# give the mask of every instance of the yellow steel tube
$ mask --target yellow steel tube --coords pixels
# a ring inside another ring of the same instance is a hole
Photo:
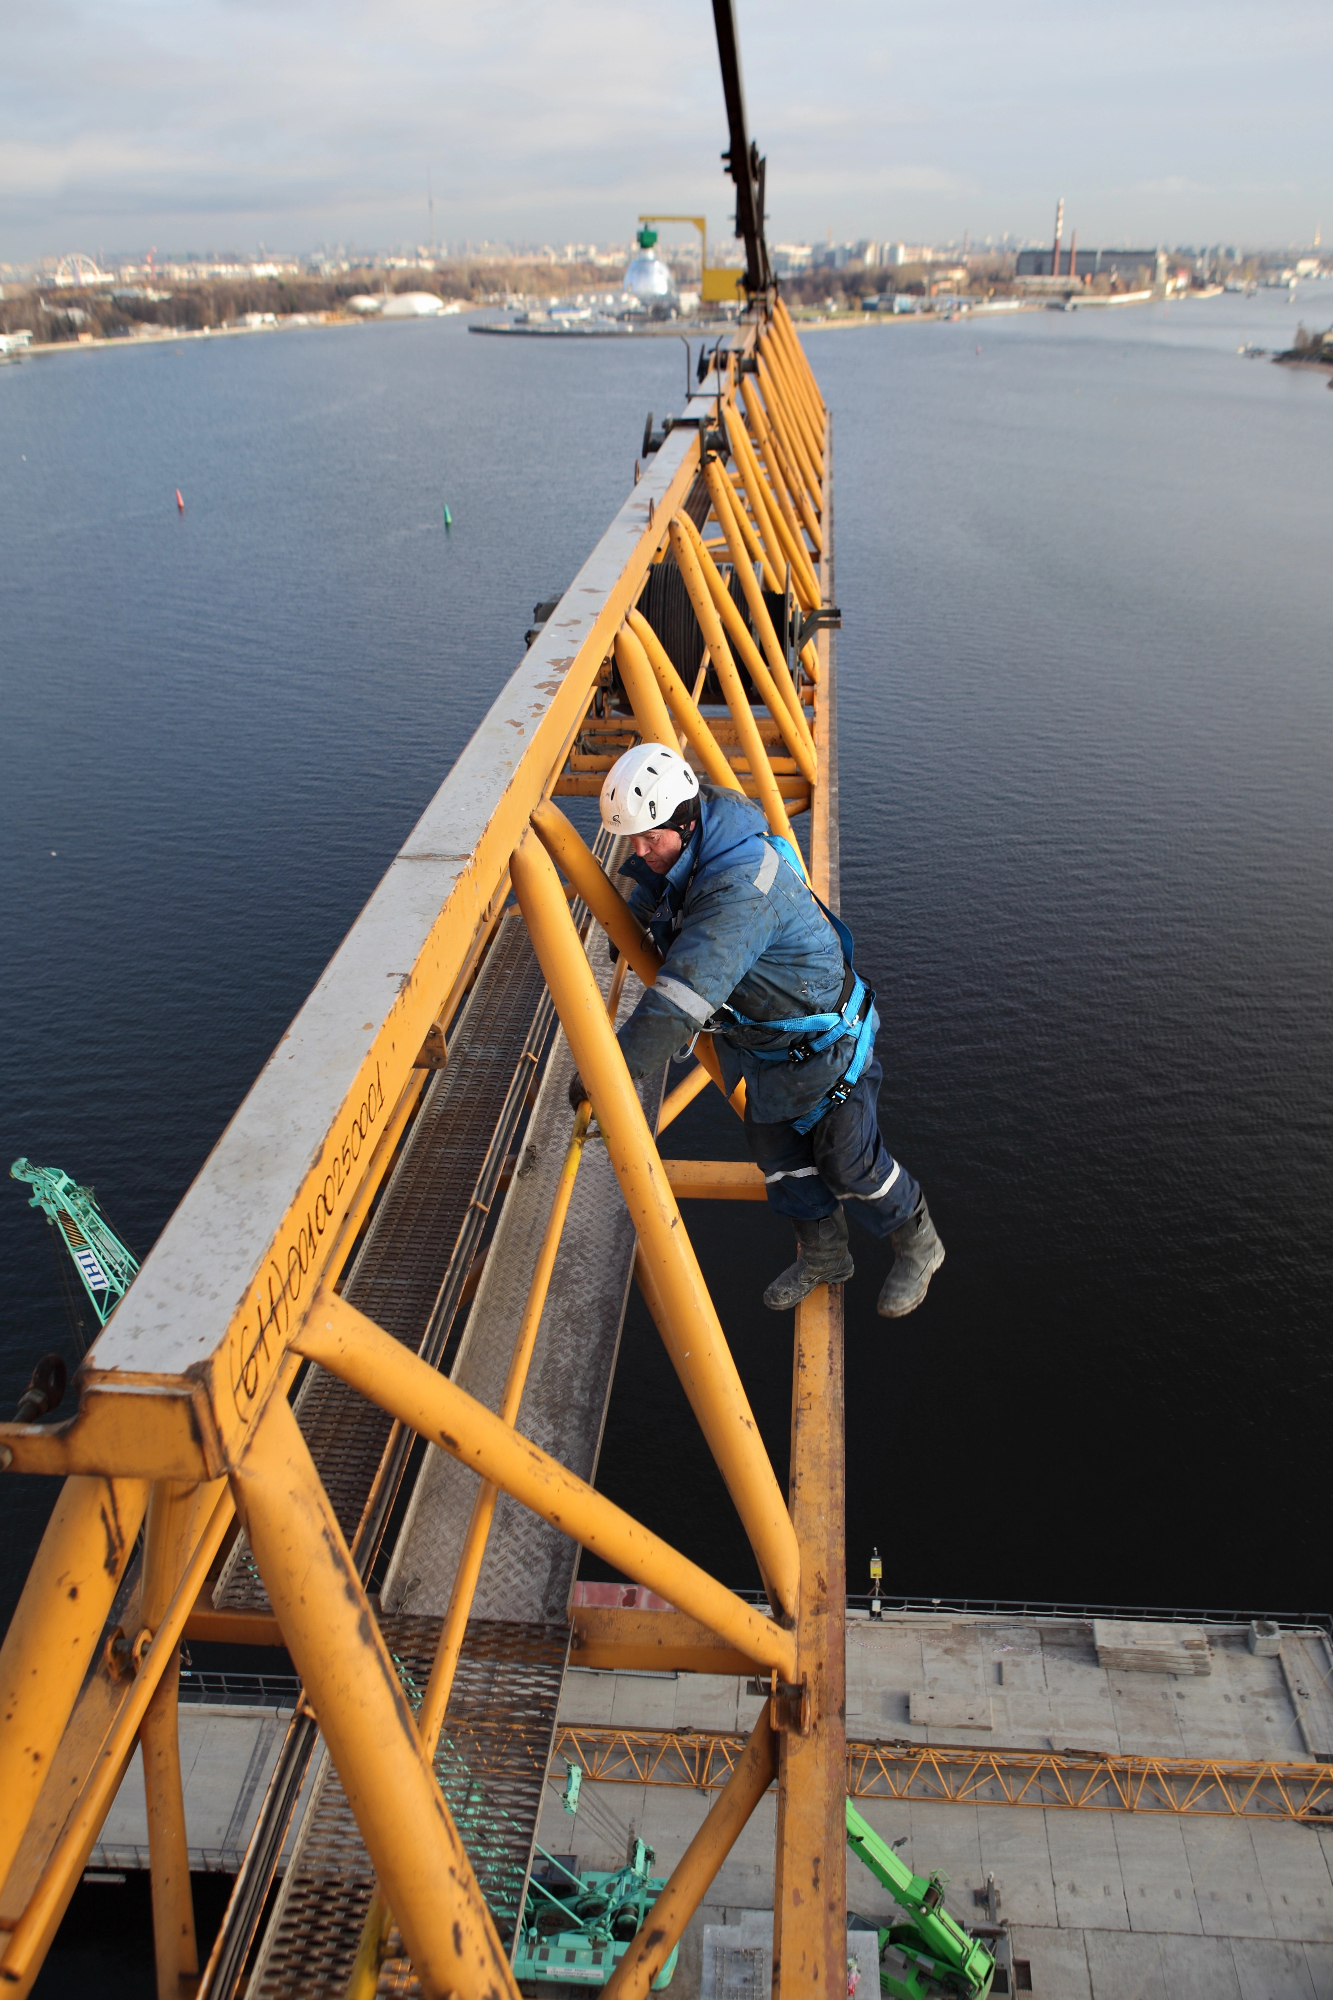
[[[672,519],[669,529],[672,545],[711,659],[733,717],[771,832],[792,841],[791,830],[783,802],[737,671],[709,588],[691,543],[677,516]]]
[[[729,640],[740,651],[755,687],[777,725],[786,747],[807,782],[815,782],[817,763],[813,742],[804,740],[771,672],[746,626],[718,569],[688,515],[677,516],[692,541],[698,562]],[[755,579],[747,564],[742,564],[742,588],[748,575],[752,587]],[[780,669],[783,680],[790,680],[784,664]]]
[[[106,1814],[127,1775],[134,1748],[132,1743],[114,1769],[109,1770],[105,1799],[98,1819],[84,1826],[80,1846],[60,1856],[59,1879],[50,1880],[49,1893],[43,1893],[40,1908],[41,1921],[28,1924],[37,1898],[33,1896],[0,1955],[0,1987],[7,2000],[27,2000],[43,1969],[44,1962],[88,1862]],[[49,1876],[44,1873],[38,1890],[46,1892]]]
[[[738,497],[743,493],[754,516],[755,530],[763,546],[768,567],[772,574],[765,579],[771,588],[781,589],[783,574],[788,565],[785,545],[777,529],[777,508],[765,474],[760,466],[738,405],[733,403],[724,408],[724,420],[739,484]]]
[[[376,1325],[335,1295],[326,1294],[315,1304],[298,1338],[299,1350],[570,1537],[662,1595],[765,1666],[785,1673],[796,1657],[791,1636],[670,1547]],[[643,1151],[656,1154],[640,1109]],[[531,843],[536,862],[554,873],[536,841]],[[391,1905],[401,1920],[403,1908],[386,1880]],[[793,1582],[797,1552],[793,1535],[789,1538]],[[599,993],[595,1012],[609,1034]],[[316,1695],[315,1705],[326,1734],[328,1721]],[[791,1534],[785,1507],[780,1519]]]
[[[777,1741],[772,1731],[766,1704],[732,1773],[653,1906],[649,1916],[603,1990],[604,2000],[644,2000],[746,1824],[777,1774]],[[842,1991],[842,1966],[838,1966],[836,1981],[830,1976],[824,1990],[830,1994]]]
[[[743,472],[747,493],[757,514],[762,512],[764,539],[776,564],[791,566],[793,588],[803,610],[812,610],[820,603],[819,586],[806,549],[798,534],[788,528],[739,413],[728,405],[724,415],[734,458]]]
[[[792,423],[768,363],[763,359],[759,365],[759,387],[765,399],[765,414],[787,465],[791,494],[818,552],[823,552],[825,537],[819,525],[819,511],[823,505],[823,491],[805,444]]]
[[[425,1755],[432,1760],[447,1708],[490,1532],[499,1491],[495,1483],[484,1479],[479,1485],[423,1701],[416,1720]],[[499,1412],[502,1421],[513,1427],[516,1420],[542,1314],[590,1122],[591,1108],[586,1102],[576,1114],[573,1132],[562,1168],[513,1351]],[[391,1913],[382,1889],[378,1888],[363,1926],[361,1942],[344,2000],[373,2000]]]
[[[644,741],[662,743],[674,749],[677,745],[677,732],[641,642],[633,631],[624,628],[616,634],[614,644],[615,660],[631,704],[638,729]]]
[[[733,520],[751,560],[762,565],[765,587],[779,594],[785,586],[778,578],[765,548],[747,514],[743,499],[748,496],[748,490],[742,485],[739,490],[730,478],[718,468],[719,490],[724,493]],[[817,683],[819,675],[816,651],[813,641],[808,641],[799,654],[812,683]],[[745,476],[739,469],[735,478],[742,482]]]
[[[646,936],[626,901],[606,875],[574,826],[551,800],[540,803],[530,815],[532,825],[549,853],[643,984],[652,986],[663,961],[651,939]]]
[[[182,1980],[195,1980],[199,1971],[181,1776],[178,1707],[180,1651],[177,1645],[164,1668],[140,1729],[150,1857],[150,1880],[158,2000],[179,2000]],[[157,1481],[152,1490],[147,1513],[140,1617],[146,1630],[155,1631],[168,1608],[189,1557],[201,1499],[209,1513],[225,1488],[221,1481],[204,1488],[175,1481]]]
[[[763,349],[763,357],[773,376],[775,388],[781,395],[794,430],[799,439],[815,481],[812,495],[823,516],[824,462],[821,440],[822,424],[817,428],[809,403],[795,385],[782,350],[775,342]]]
[[[499,1408],[500,1421],[512,1428],[516,1424],[522,1397],[590,1123],[591,1107],[586,1101],[577,1113],[528,1293]],[[428,1754],[432,1754],[442,1724],[499,1489],[492,1480],[481,1483],[473,1520],[460,1562],[418,1724]]]
[[[817,424],[822,434],[825,426],[827,407],[818,380],[791,315],[783,305],[776,317],[800,376],[807,387]]]
[[[791,1512],[800,1529],[803,1558],[801,1601],[797,1623],[801,1678],[805,1685],[806,1733],[784,1731],[781,1748],[776,1825],[774,1893],[774,1966],[784,1995],[826,2000],[828,1985],[815,1969],[841,1959],[846,1926],[845,1819],[847,1764],[845,1733],[845,1632],[846,1628],[843,1289],[820,1285],[796,1309],[790,1461]]]
[[[64,1481],[0,1651],[0,1883],[8,1876],[98,1642],[139,1531],[150,1490],[147,1481],[76,1475]]]
[[[181,1775],[178,1707],[180,1650],[177,1646],[165,1667],[139,1730],[147,1815],[157,2000],[179,2000],[183,1981],[196,1981],[199,1970]]]
[[[815,562],[806,546],[788,489],[788,477],[774,449],[774,435],[763,411],[762,400],[748,385],[754,378],[748,378],[742,392],[747,417],[755,432],[753,448],[765,468],[776,509],[774,522],[794,570],[799,566],[808,587],[814,594],[814,601],[818,602],[818,588]]]
[[[629,614],[629,626],[639,640],[667,704],[709,779],[721,787],[740,791],[740,784],[655,632],[637,610]]]
[[[794,474],[785,449],[778,439],[757,376],[747,378],[742,393],[742,402],[755,447],[766,469],[775,500],[788,528],[802,548],[801,525],[797,519],[794,502],[801,483]],[[818,552],[812,558],[806,550],[813,570],[818,568]]]
[[[747,387],[747,409],[752,411],[756,424],[762,424],[760,445],[767,463],[771,461],[791,503],[788,513],[789,524],[800,540],[797,512],[815,547],[816,559],[822,552],[823,541],[817,512],[808,494],[805,471],[785,429],[778,401],[773,391],[772,379],[761,361],[757,388]]]
[[[812,433],[822,440],[823,426],[823,406],[817,407],[815,394],[798,343],[793,347],[789,321],[775,313],[760,338],[763,349],[773,349],[779,354],[787,377],[798,399]],[[820,454],[821,461],[823,454],[821,443]]]
[[[530,821],[542,842],[644,985],[652,986],[662,961],[650,939],[645,937],[627,902],[607,877],[573,825],[552,801],[546,800],[533,811]],[[727,1094],[710,1035],[699,1035],[695,1049],[696,1056],[720,1090]],[[744,1085],[742,1080],[731,1100],[743,1116]]]
[[[644,1253],[643,1246],[640,1241],[636,1246],[634,1265],[635,1281],[664,1344],[669,1345],[672,1335],[666,1307],[652,1270]]]
[[[512,879],[556,1008],[594,1105],[622,1194],[666,1305],[672,1331],[667,1349],[747,1532],[776,1608],[793,1609],[799,1572],[799,1556],[786,1507],[645,1118],[547,854],[536,841],[525,841],[511,858]],[[663,1588],[660,1594],[687,1610],[685,1601]]]
[[[464,2000],[518,2000],[513,1977],[471,1867],[423,1749],[400,1681],[292,1410],[285,1397],[271,1399],[233,1481],[256,1561],[372,1861],[403,1934],[417,1976],[430,2000],[455,1992]],[[326,1318],[315,1303],[306,1324]],[[429,1364],[410,1357],[437,1381]]]
[[[777,339],[770,337],[759,341],[759,355],[772,372],[774,380],[801,440],[822,494],[824,467],[822,425],[817,425],[809,400],[792,373],[786,353]]]
[[[825,413],[825,404],[815,376],[790,314],[784,303],[779,300],[773,319],[774,326],[784,339],[799,377],[806,385],[818,427],[822,430]]]
[[[702,1064],[697,1064],[688,1076],[665,1097],[660,1110],[656,1129],[658,1138],[703,1091],[712,1079]]]
[[[757,360],[757,379],[764,398],[766,413],[792,466],[801,475],[810,498],[817,509],[822,507],[822,471],[800,415],[782,371],[780,358],[775,350],[761,345]]]
[[[789,563],[785,544],[778,530],[776,505],[756,456],[741,415],[735,404],[724,406],[724,418],[734,462],[755,519],[756,528],[766,555],[766,581],[773,590],[783,589],[783,574]]]
[[[161,1675],[176,1652],[184,1625],[235,1511],[231,1495],[224,1492],[217,1502],[158,1631],[143,1655],[137,1676],[108,1733],[25,1910],[0,1957],[0,1979],[22,1996],[29,1991],[132,1756],[135,1739]]]
[[[732,489],[716,459],[710,456],[705,467],[706,480],[715,511],[722,522],[733,565],[738,572],[749,609],[769,664],[775,685],[812,756],[816,755],[813,738],[789,670],[760,585],[755,575],[732,496]]]
[[[783,584],[754,525],[750,520],[743,499],[747,497],[743,486],[738,490],[732,479],[722,472],[717,460],[710,455],[705,463],[705,475],[712,466],[718,473],[721,487],[725,489],[730,516],[752,563],[760,563],[762,570],[764,587],[775,593],[782,592]],[[714,510],[725,529],[725,521],[714,494]],[[744,477],[738,468],[734,478],[738,481]],[[710,495],[714,491],[710,481]]]

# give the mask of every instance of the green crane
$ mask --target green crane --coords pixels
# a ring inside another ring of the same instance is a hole
[[[995,1967],[990,1953],[952,1918],[943,1905],[943,1882],[939,1875],[918,1877],[861,1817],[849,1798],[846,1803],[847,1844],[901,1907],[906,1919],[879,1930],[880,1990],[895,2000],[928,2000],[928,1996],[947,1994],[963,2000],[983,2000],[990,1993]],[[898,1961],[891,1969],[882,1962],[889,1949]]]
[[[96,1204],[92,1188],[81,1187],[60,1169],[36,1167],[20,1156],[10,1168],[11,1177],[30,1184],[35,1189],[28,1205],[42,1210],[69,1252],[95,1313],[100,1331],[137,1274],[140,1264],[112,1230]]]

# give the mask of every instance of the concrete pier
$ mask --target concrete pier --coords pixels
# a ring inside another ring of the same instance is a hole
[[[1333,1988],[1333,1818],[1320,1825],[1215,1816],[858,1798],[858,1809],[917,1872],[948,1875],[947,1906],[967,1926],[992,1925],[1005,1988],[1060,2000],[1323,2000]],[[1210,1672],[1181,1674],[1109,1669],[1099,1663],[1091,1620],[905,1614],[877,1622],[852,1614],[847,1627],[848,1739],[1222,1759],[1333,1760],[1333,1653],[1322,1631],[1284,1632],[1278,1656],[1255,1655],[1246,1626],[1206,1627]],[[753,1953],[773,1904],[773,1793],[738,1842],[686,1936],[672,1990],[679,2000],[739,2000],[754,1972]],[[563,1811],[564,1762],[556,1760],[539,1829],[540,1844],[595,1869],[618,1865],[631,1828],[656,1849],[658,1873],[669,1873],[707,1812],[711,1795],[680,1786],[583,1783],[577,1817]],[[561,1721],[656,1729],[748,1730],[760,1707],[739,1679],[602,1674],[574,1669],[565,1677]],[[849,1861],[848,1906],[868,1919],[888,1921],[892,1903],[866,1870]],[[732,1942],[718,1972],[719,1928]]]

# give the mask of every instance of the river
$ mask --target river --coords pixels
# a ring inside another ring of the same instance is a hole
[[[890,1590],[934,1595],[1304,1609],[1329,1597],[1320,1531],[1329,1420],[1333,1181],[1333,685],[1327,576],[1333,407],[1324,376],[1238,356],[1332,317],[1333,287],[1307,286],[1295,310],[1283,296],[811,332],[808,349],[834,414],[844,910],[881,999],[885,1134],[925,1185],[949,1255],[921,1313],[894,1325],[873,1315],[882,1255],[867,1237],[847,1299],[849,1587],[879,1545]],[[627,489],[646,413],[675,407],[685,387],[680,343],[484,341],[456,320],[99,349],[0,368],[0,621],[4,737],[0,1144],[91,1182],[117,1230],[142,1255],[518,656],[533,604],[567,582]],[[730,1581],[751,1581],[749,1556],[638,1304],[631,1309],[603,1462],[604,1487]],[[764,1313],[757,1291],[789,1253],[784,1226],[751,1205],[689,1215],[775,1458],[785,1458],[789,1324]],[[38,1353],[68,1340],[43,1225],[13,1183],[0,1203],[0,1403],[11,1408]],[[52,1495],[44,1481],[10,1481],[0,1606],[7,1619]],[[736,1149],[726,1115],[702,1102],[672,1148]]]

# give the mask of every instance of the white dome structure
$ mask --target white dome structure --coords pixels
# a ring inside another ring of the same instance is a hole
[[[393,294],[386,298],[381,311],[381,318],[403,318],[437,316],[443,309],[443,301],[435,294],[419,292]]]
[[[658,238],[656,232],[646,226],[639,231],[637,239],[639,251],[627,266],[622,283],[624,291],[636,300],[641,307],[656,317],[669,317],[678,310],[679,299],[675,280],[668,266],[652,252]]]

